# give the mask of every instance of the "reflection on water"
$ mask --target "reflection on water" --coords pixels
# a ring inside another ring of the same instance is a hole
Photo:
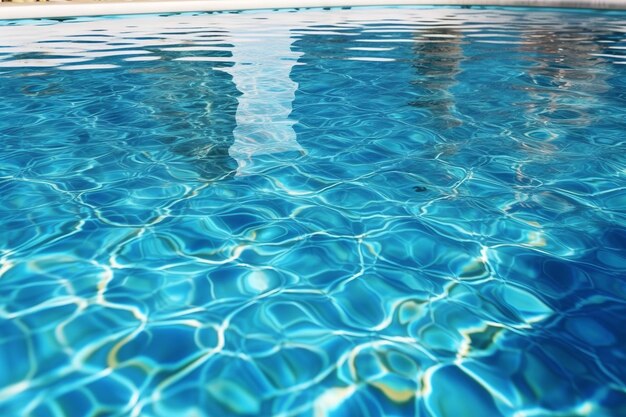
[[[232,44],[232,56],[233,66],[225,67],[224,71],[230,74],[236,87],[242,94],[238,99],[236,118],[236,126],[233,133],[235,139],[228,152],[231,157],[237,160],[239,174],[243,174],[255,155],[271,154],[292,151],[302,151],[293,128],[295,121],[290,119],[291,107],[298,85],[290,80],[290,72],[301,54],[291,50],[290,26],[282,24],[273,27],[271,39],[271,47],[267,45],[268,39],[259,32],[259,25],[239,26],[237,33],[228,39]]]
[[[462,33],[456,29],[443,27],[439,28],[435,27],[416,31],[414,35],[415,42],[413,46],[414,60],[412,65],[415,69],[417,78],[410,83],[416,87],[418,98],[410,103],[414,107],[428,109],[436,120],[437,124],[444,128],[449,128],[458,126],[463,123],[456,116],[455,97],[453,88],[457,81],[456,77],[461,70],[460,65],[464,58],[462,44],[463,40]]]
[[[143,416],[227,416],[614,417],[626,415],[625,330],[620,324],[626,313],[624,145],[626,46],[623,13],[437,8],[368,8],[364,9],[148,16],[0,23],[0,391],[0,416],[48,417]]]
[[[571,30],[555,31],[548,28],[525,34],[523,38],[525,42],[520,46],[521,51],[534,57],[527,67],[527,72],[520,77],[524,80],[523,88],[529,96],[528,102],[524,103],[531,118],[528,124],[544,125],[551,123],[561,126],[565,124],[568,128],[589,126],[593,121],[592,114],[609,87],[606,82],[608,75],[605,71],[595,70],[605,65],[604,60],[596,56],[602,51],[602,44],[597,42],[600,36],[593,32],[582,32]],[[585,101],[579,98],[585,96]]]

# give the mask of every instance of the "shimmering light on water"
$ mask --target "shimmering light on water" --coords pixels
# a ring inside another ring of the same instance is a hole
[[[51,21],[0,22],[0,410],[0,416],[65,417],[110,416],[426,416],[431,417],[626,416],[626,249],[626,26],[626,13],[436,8],[375,9],[124,17]]]

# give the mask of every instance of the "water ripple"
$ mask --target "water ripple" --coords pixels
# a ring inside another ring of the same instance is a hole
[[[68,19],[0,23],[0,298],[0,414],[8,416],[340,416],[620,416],[626,414],[626,334],[620,323],[626,313],[626,172],[624,55],[626,18],[622,12],[438,8],[368,8],[321,10]]]

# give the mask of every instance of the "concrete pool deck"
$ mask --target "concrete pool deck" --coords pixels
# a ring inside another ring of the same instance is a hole
[[[233,11],[263,9],[373,6],[432,5],[452,5],[534,7],[608,9],[617,10],[626,10],[626,0],[386,0],[223,0],[86,0],[64,1],[53,0],[46,2],[0,2],[0,19],[52,18],[133,14],[191,12],[214,11]]]

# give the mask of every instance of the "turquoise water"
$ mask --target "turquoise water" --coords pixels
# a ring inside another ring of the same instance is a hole
[[[626,415],[626,34],[626,13],[518,9],[380,8],[0,22],[0,416],[63,417],[130,416],[153,417],[263,416],[602,417]]]

